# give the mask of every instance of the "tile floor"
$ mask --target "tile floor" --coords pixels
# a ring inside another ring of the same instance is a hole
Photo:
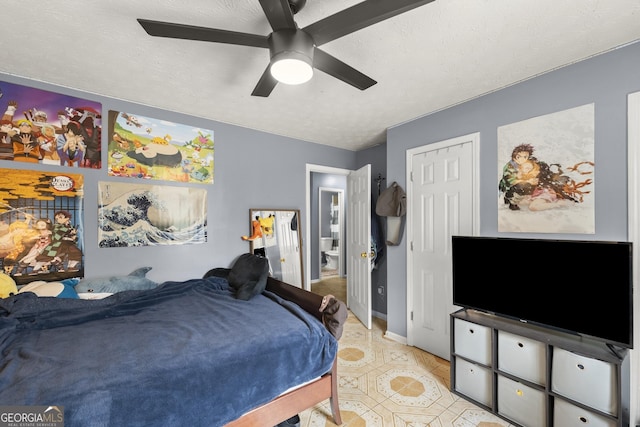
[[[451,393],[449,389],[450,380],[449,362],[414,347],[404,345],[384,337],[386,322],[375,318],[372,329],[368,330],[350,313],[339,345],[338,364],[339,388],[339,403],[344,427],[512,427],[509,423]],[[328,400],[300,414],[301,427],[329,427],[333,426]]]

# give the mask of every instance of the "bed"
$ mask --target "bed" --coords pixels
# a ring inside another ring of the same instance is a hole
[[[64,407],[65,426],[274,426],[329,398],[334,423],[341,424],[337,393],[337,344],[345,318],[346,306],[330,296],[320,296],[269,277],[258,293],[245,300],[237,298],[238,290],[230,281],[230,269],[214,269],[204,277],[180,282],[165,282],[152,290],[118,292],[104,299],[88,300],[39,297],[29,291],[0,300],[0,401],[2,405],[54,405]]]

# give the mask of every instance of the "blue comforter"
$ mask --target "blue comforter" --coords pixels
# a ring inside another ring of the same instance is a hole
[[[166,282],[154,290],[121,292],[102,300],[83,300],[43,298],[27,293],[0,300],[0,405],[64,405],[66,426],[222,426],[255,407],[267,402],[291,387],[315,378],[329,371],[337,352],[337,342],[318,321],[299,307],[267,291],[248,301],[237,300],[225,279],[211,277],[183,282]]]

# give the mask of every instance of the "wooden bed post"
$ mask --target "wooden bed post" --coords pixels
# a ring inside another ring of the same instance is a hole
[[[331,372],[331,390],[330,405],[333,418],[336,425],[341,425],[342,423],[339,405],[338,392],[338,377],[337,370],[338,358],[336,357],[333,364]]]

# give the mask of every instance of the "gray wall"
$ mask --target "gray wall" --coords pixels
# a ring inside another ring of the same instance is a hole
[[[249,208],[285,208],[301,210],[301,217],[305,219],[306,181],[306,164],[310,163],[354,170],[356,154],[351,151],[291,139],[227,124],[193,117],[67,89],[0,73],[0,80],[101,102],[104,118],[110,109],[197,126],[214,131],[215,149],[215,183],[203,187],[207,189],[208,217],[208,240],[207,244],[126,248],[97,248],[97,182],[102,181],[136,182],[134,180],[107,176],[106,167],[106,154],[103,150],[103,168],[99,170],[80,168],[72,171],[84,175],[85,277],[102,277],[115,274],[128,274],[140,266],[152,266],[147,276],[154,281],[182,280],[201,276],[212,267],[229,267],[236,256],[249,251],[249,244],[240,238],[250,232]],[[30,168],[23,163],[6,161],[1,164],[2,168]],[[36,165],[35,168],[46,170],[70,170],[63,167]],[[154,181],[159,184],[182,186],[178,183]],[[2,99],[0,105],[3,112],[7,102]],[[106,132],[103,132],[103,147],[106,147]],[[107,124],[105,119],[101,124],[106,130]]]
[[[431,115],[423,117],[388,130],[387,149],[387,182],[396,181],[406,189],[406,150],[463,135],[480,132],[480,235],[502,235],[509,238],[509,233],[497,233],[497,128],[503,125],[591,103],[595,103],[595,201],[596,233],[591,235],[571,235],[572,238],[611,240],[627,240],[627,94],[640,90],[640,42],[560,69]],[[394,278],[388,282],[387,316],[389,332],[406,337],[407,238],[403,238],[401,245],[388,248],[387,278]],[[544,234],[546,238],[562,237],[562,235]],[[522,237],[534,237],[535,235],[518,234]]]

